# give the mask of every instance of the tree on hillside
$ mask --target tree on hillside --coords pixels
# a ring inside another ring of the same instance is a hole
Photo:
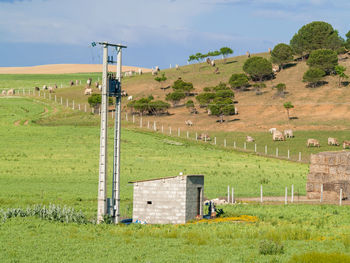
[[[206,93],[202,93],[196,96],[196,100],[198,101],[201,108],[205,107],[209,106],[208,105],[215,97],[216,96],[214,92],[204,92]]]
[[[93,94],[88,98],[88,102],[90,106],[91,107],[95,108],[100,106],[101,104],[101,94]],[[109,103],[109,105],[113,105],[113,100],[110,96],[108,101]]]
[[[316,68],[310,68],[309,70],[305,72],[303,76],[303,80],[304,82],[308,82],[310,86],[315,87],[317,87],[316,86],[322,78],[324,75],[325,77],[325,73],[322,69]]]
[[[264,58],[260,57],[254,57],[247,59],[244,64],[243,69],[253,80],[257,80],[262,81],[266,76],[270,76],[272,73],[272,66],[271,62]]]
[[[326,49],[318,49],[320,50],[316,50],[312,51],[307,62],[307,66],[308,65],[312,68],[318,68],[322,70],[328,74],[332,72],[337,64],[338,64],[338,57],[336,52],[332,50]]]
[[[286,110],[288,119],[289,121],[290,117],[289,113],[290,109],[294,108],[294,106],[290,101],[285,103],[283,104],[285,105],[283,105]]]
[[[131,110],[137,112],[142,116],[147,113],[153,115],[157,115],[165,113],[166,111],[170,106],[169,104],[163,101],[157,100],[159,101],[153,101],[153,96],[149,96],[148,98],[140,98],[142,99],[132,101],[127,104],[127,107],[133,109]]]
[[[216,97],[211,104],[210,103],[209,109],[212,115],[215,115],[222,118],[220,120],[221,124],[224,121],[223,116],[234,115],[235,113],[235,107],[233,102],[231,98]]]
[[[350,31],[345,35],[347,39],[346,39],[344,43],[344,47],[348,50],[350,49]]]
[[[231,48],[227,47],[222,47],[221,49],[220,47],[220,52],[224,58],[224,62],[226,62],[226,59],[228,55],[233,54],[233,50]]]
[[[286,88],[286,84],[282,83],[278,83],[274,88],[276,89],[276,93],[275,96],[284,97]]]
[[[181,78],[179,78],[173,83],[172,88],[175,92],[181,92],[188,96],[191,91],[194,90],[193,84],[192,83],[183,81]]]
[[[175,92],[167,94],[166,96],[166,100],[169,101],[170,101],[173,103],[173,107],[174,105],[175,107],[180,100],[185,98],[186,97],[185,93],[181,92],[176,92],[175,90]]]
[[[292,50],[290,46],[286,44],[282,43],[276,45],[272,51],[271,54],[271,59],[272,63],[274,63],[280,66],[281,69],[283,69],[283,65],[286,63],[290,62],[293,58]]]
[[[249,86],[249,81],[248,77],[244,74],[232,74],[232,75],[229,80],[229,83],[232,89],[240,89],[244,90],[245,88]]]
[[[336,73],[339,77],[338,87],[341,87],[341,82],[342,84],[341,80],[344,79],[350,78],[345,74],[346,68],[343,66],[337,65],[335,68]]]
[[[311,51],[319,49],[328,49],[335,50],[342,46],[343,42],[342,38],[339,36],[338,31],[334,30],[332,26],[325,22],[320,21],[316,21],[305,25],[299,29],[298,33],[294,35],[290,42],[290,45],[294,53],[302,55],[309,54]]]
[[[163,72],[161,77],[159,76],[155,77],[154,80],[158,82],[160,85],[162,81],[163,82],[165,82],[167,80],[167,76],[166,78],[165,73],[164,74]]]
[[[221,55],[221,52],[216,50],[214,51],[209,51],[206,55],[206,57],[216,57]]]

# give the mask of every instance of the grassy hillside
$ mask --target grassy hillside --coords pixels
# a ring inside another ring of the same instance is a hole
[[[138,225],[122,226],[49,222],[34,217],[9,219],[5,222],[0,221],[0,262],[94,262],[98,261],[119,262],[290,262],[295,254],[316,259],[326,257],[343,257],[347,261],[350,251],[348,206],[339,207],[328,205],[293,205],[281,206],[242,204],[223,207],[226,217],[254,216],[253,220],[239,223],[231,222],[176,225]],[[2,136],[0,143],[0,210],[12,207],[24,207],[28,205],[53,203],[81,209],[88,218],[95,218],[98,172],[99,128],[93,125],[99,119],[95,116],[64,108],[47,100],[24,98],[0,98],[0,132]],[[173,175],[179,172],[205,174],[205,195],[210,198],[225,195],[227,185],[235,186],[237,196],[258,196],[259,186],[263,182],[266,195],[283,195],[285,186],[295,184],[295,190],[305,193],[305,182],[308,169],[306,165],[233,152],[145,131],[135,130],[130,127],[122,130],[122,153],[121,182],[122,216],[131,216],[132,187],[127,181]],[[314,251],[324,252],[325,254],[307,254]],[[173,145],[174,140],[183,145]]]

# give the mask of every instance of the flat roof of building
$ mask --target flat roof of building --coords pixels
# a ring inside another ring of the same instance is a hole
[[[134,183],[145,182],[150,181],[161,180],[165,179],[163,180],[179,177],[204,177],[204,175],[180,175],[176,176],[165,177],[155,178],[142,180],[134,181],[127,182],[130,183]]]

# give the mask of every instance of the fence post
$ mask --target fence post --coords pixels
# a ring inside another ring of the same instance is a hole
[[[133,113],[132,118],[132,122],[135,123],[135,115]]]
[[[236,150],[236,141],[234,141],[234,147]]]
[[[155,120],[154,122],[154,126],[153,124],[154,130],[155,131],[157,131],[156,122]]]
[[[23,87],[23,95],[25,95],[25,89]]]
[[[75,104],[73,99],[72,106],[73,111],[75,108]]]
[[[126,111],[125,116],[125,120],[128,121],[128,115]]]
[[[291,190],[291,203],[295,202],[294,201],[294,186],[292,183]]]
[[[339,205],[342,206],[342,189],[340,189],[340,196],[339,201]]]
[[[67,98],[66,101],[66,107],[69,107],[69,103]]]
[[[257,145],[255,143],[255,148],[254,149],[256,154],[257,150]]]
[[[140,122],[140,128],[142,128],[142,117],[141,115]]]
[[[260,202],[263,203],[263,187],[261,184],[260,191]]]
[[[204,137],[206,143],[207,140],[207,137],[205,133],[205,139]]]
[[[244,150],[246,150],[246,146],[247,146],[245,141],[244,144]]]
[[[38,95],[40,98],[40,89]]]
[[[224,147],[226,147],[226,139],[224,139]],[[232,187],[232,189],[233,189],[233,188]]]
[[[187,130],[186,136],[188,140],[189,137],[189,132]]]
[[[178,128],[178,137],[180,137],[180,128]]]
[[[278,148],[276,148],[276,157],[280,156],[279,155]]]
[[[172,130],[170,126],[169,129],[169,134],[172,135]]]
[[[299,161],[301,161],[301,152],[299,152]]]
[[[321,184],[321,191],[320,198],[320,202],[323,202],[323,184]]]
[[[87,112],[87,107],[85,103],[84,106],[84,111]],[[113,111],[112,112],[113,114]]]
[[[150,122],[148,120],[147,125],[148,130],[150,127]]]
[[[265,155],[267,155],[267,145],[265,145]]]
[[[288,148],[288,159],[290,159],[290,150]]]
[[[287,204],[288,194],[288,187],[285,187],[285,204]]]
[[[232,194],[231,201],[233,205],[235,203],[234,192],[234,187],[232,187]]]
[[[216,146],[216,137],[214,137],[214,143]]]
[[[230,188],[228,185],[227,190],[227,203],[229,203],[230,199]]]
[[[164,133],[164,128],[163,124],[161,129],[162,133]]]
[[[94,110],[95,109],[91,108],[91,113],[94,114]]]
[[[63,104],[63,100],[61,96],[60,103],[61,101],[61,106]]]
[[[195,140],[198,141],[198,136],[197,131],[195,135]]]

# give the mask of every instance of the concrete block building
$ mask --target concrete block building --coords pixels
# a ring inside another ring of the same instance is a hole
[[[131,182],[134,188],[133,197],[133,222],[140,221],[149,224],[182,224],[194,219],[198,216],[203,217],[203,205],[204,175],[181,175],[179,176],[167,177],[148,180],[135,181]]]
[[[323,185],[323,200],[339,200],[340,192],[341,188],[343,192],[342,198],[350,198],[350,152],[346,151],[342,151],[340,152],[324,152],[316,154],[312,154],[311,157],[310,172],[308,176],[306,189],[307,191],[307,197],[310,199],[319,199],[321,194],[321,185]]]

